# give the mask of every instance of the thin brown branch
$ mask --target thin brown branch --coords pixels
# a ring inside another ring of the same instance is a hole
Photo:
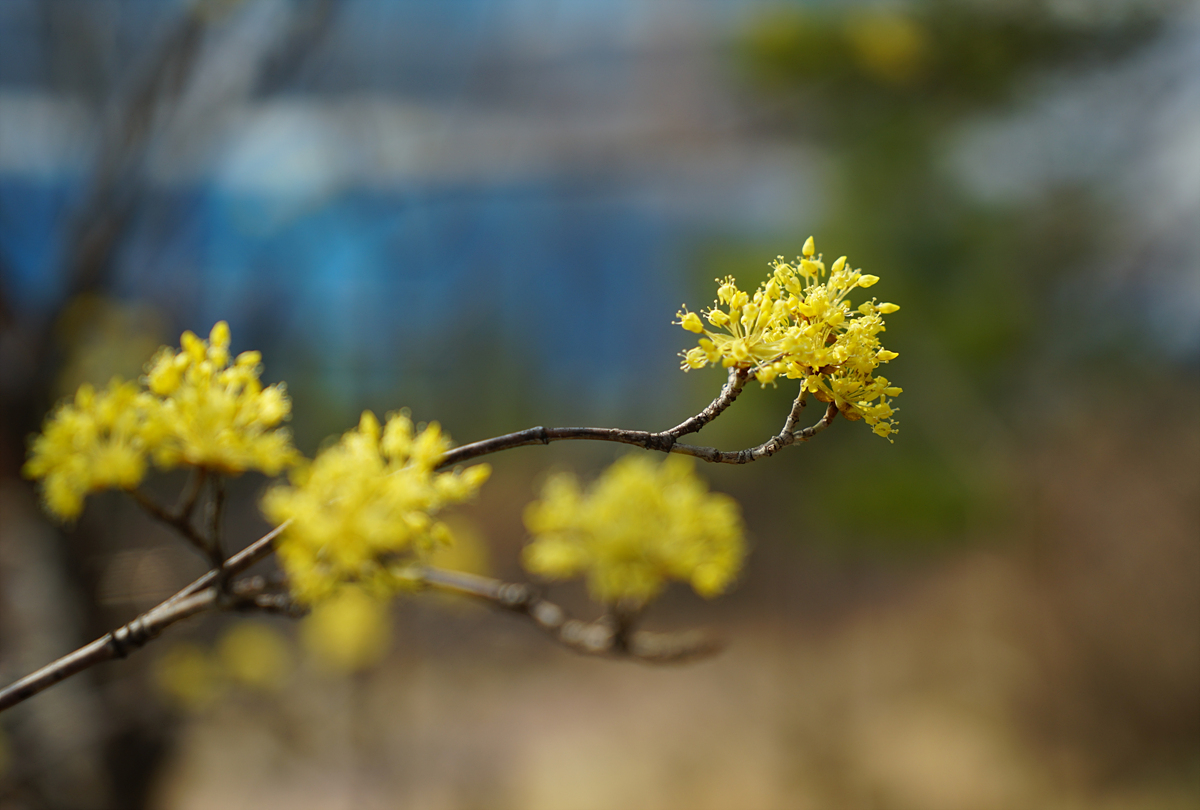
[[[221,571],[211,570],[201,576],[167,600],[168,603],[174,600],[185,598],[214,584],[223,572],[231,577],[243,572],[270,555],[274,549],[274,542],[291,523],[293,519],[288,519],[240,551],[232,555],[225,561]]]
[[[698,431],[718,416],[731,405],[741,392],[749,378],[749,370],[734,367],[730,368],[727,381],[716,398],[702,411],[664,433],[677,437]]]
[[[211,478],[212,495],[208,505],[208,525],[206,541],[206,549],[211,563],[214,569],[222,569],[225,560],[222,548],[222,518],[225,500],[225,488],[223,478],[217,475]],[[222,584],[228,580],[223,578]]]
[[[443,468],[516,447],[570,440],[612,441],[664,452],[672,452],[679,437],[700,430],[729,407],[742,391],[749,377],[749,371],[731,367],[727,381],[718,395],[705,409],[672,428],[661,432],[638,431],[613,428],[572,427],[560,428],[548,428],[540,426],[483,440],[451,449],[444,454],[439,467]]]
[[[220,523],[224,492],[219,481],[215,482],[206,538],[191,526],[190,518],[199,497],[202,479],[185,495],[177,512],[170,512],[136,489],[129,492],[149,514],[178,530],[200,549],[213,555],[214,568],[142,616],[0,691],[0,712],[78,672],[112,658],[123,657],[149,642],[173,623],[213,607],[255,609],[298,615],[304,611],[287,594],[265,593],[266,581],[260,577],[226,586],[234,577],[272,553],[275,539],[292,523],[288,520],[225,561],[220,556]],[[559,606],[542,598],[529,586],[433,568],[420,568],[417,577],[425,586],[467,595],[524,616],[555,641],[583,654],[631,658],[652,663],[667,663],[707,656],[719,651],[721,643],[702,633],[662,634],[634,630],[637,613],[615,611],[592,623],[573,619]],[[745,370],[732,369],[722,391],[703,411],[666,431],[656,433],[609,428],[533,428],[456,448],[443,455],[442,468],[513,447],[565,440],[615,441],[659,451],[684,453],[710,462],[742,464],[765,458],[794,443],[807,441],[828,427],[838,412],[832,402],[818,423],[799,431],[794,429],[806,401],[803,391],[797,396],[780,432],[756,447],[735,451],[677,443],[677,437],[698,431],[728,408],[740,393],[749,377]]]
[[[192,470],[187,488],[181,494],[180,501],[175,511],[175,515],[180,519],[189,521],[196,507],[206,479],[206,472],[203,468],[197,467]]]
[[[799,442],[806,442],[829,426],[838,413],[837,405],[830,403],[821,419],[813,425],[800,431],[789,430],[788,424],[793,424],[802,405],[794,404],[784,429],[763,443],[755,447],[736,451],[723,451],[710,447],[677,444],[672,448],[672,452],[683,453],[712,463],[744,464],[753,462],[773,455],[783,448]],[[798,397],[796,403],[802,402],[802,398]]]
[[[730,377],[720,395],[702,412],[669,430],[656,433],[616,428],[570,427],[556,428],[536,427],[453,448],[444,454],[439,469],[516,447],[570,440],[608,441],[634,445],[649,450],[689,455],[713,463],[744,464],[772,456],[784,447],[808,440],[828,427],[837,413],[836,405],[830,404],[821,420],[808,428],[796,432],[795,425],[806,401],[803,390],[797,397],[781,431],[758,446],[735,451],[723,451],[713,447],[677,443],[678,436],[698,430],[726,409],[743,389],[748,376],[743,370],[731,370]]]
[[[637,616],[626,613],[622,621],[610,614],[594,622],[585,622],[571,618],[563,608],[543,598],[529,585],[513,583],[466,573],[424,566],[416,571],[416,580],[428,587],[471,597],[527,618],[539,629],[555,641],[581,654],[606,657],[624,657],[654,664],[676,663],[711,656],[724,647],[721,641],[699,631],[676,634],[666,634],[632,630],[632,624]]]
[[[128,489],[127,491],[143,510],[156,519],[173,528],[181,534],[198,550],[209,557],[208,545],[204,537],[191,526],[190,515],[190,509],[186,514],[173,512],[160,505],[144,492],[138,489]]]
[[[227,560],[220,570],[210,571],[158,605],[119,628],[0,690],[0,712],[20,703],[62,680],[98,664],[117,658],[124,658],[158,636],[169,626],[198,613],[215,608],[256,609],[295,615],[302,611],[285,595],[263,593],[272,584],[261,576],[234,583],[226,595],[213,585],[222,577],[232,578],[271,554],[274,541],[290,522],[282,524]]]
[[[210,588],[173,602],[168,600],[112,632],[21,679],[0,692],[0,712],[37,694],[47,688],[75,674],[103,662],[128,656],[131,652],[143,646],[172,624],[213,607],[217,600],[217,590]]]

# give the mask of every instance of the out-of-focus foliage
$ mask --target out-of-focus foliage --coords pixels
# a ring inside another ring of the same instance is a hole
[[[317,665],[333,673],[347,674],[366,669],[378,663],[388,651],[391,643],[391,626],[386,601],[368,593],[363,588],[345,587],[332,596],[316,604],[301,626],[301,636],[304,646],[313,657]]]
[[[263,511],[275,524],[291,521],[278,543],[278,554],[296,597],[311,603],[333,595],[344,582],[359,583],[385,595],[405,586],[402,565],[452,541],[448,529],[433,517],[444,507],[470,499],[487,479],[491,467],[481,464],[454,471],[435,472],[451,442],[436,423],[416,427],[405,411],[389,415],[383,427],[370,411],[363,412],[358,427],[348,432],[292,476],[292,484],[274,486],[263,498]]]
[[[965,537],[1003,517],[1002,502],[1017,473],[1011,439],[1032,397],[1064,395],[1133,348],[1116,343],[1081,306],[1063,308],[1066,284],[1079,284],[1088,264],[1098,257],[1107,215],[1102,200],[1085,187],[1063,187],[1017,205],[979,199],[947,167],[944,155],[954,131],[983,114],[1000,115],[1020,101],[1033,77],[1126,56],[1159,30],[1166,6],[1066,16],[1038,3],[965,3],[936,1],[902,6],[787,6],[762,14],[748,29],[739,53],[744,78],[771,111],[771,125],[820,146],[829,157],[824,197],[831,203],[822,222],[797,224],[806,230],[817,229],[890,281],[889,299],[907,301],[901,327],[889,332],[889,347],[922,362],[895,368],[906,380],[906,433],[895,457],[865,464],[857,449],[829,457],[810,485],[818,502],[845,506],[831,511],[827,535],[849,544],[903,552]],[[748,261],[751,245],[714,249],[704,270],[721,275]],[[1046,392],[1047,372],[1053,368],[1064,384]],[[864,505],[861,491],[877,493]]]
[[[135,489],[145,476],[149,455],[162,470],[184,465],[234,476],[252,468],[274,476],[298,460],[289,432],[278,425],[290,414],[290,403],[282,384],[264,387],[260,382],[261,354],[255,351],[242,352],[231,365],[229,325],[222,321],[215,325],[207,342],[188,331],[182,334],[180,352],[164,346],[147,366],[146,389],[114,378],[107,388],[98,392],[89,384],[81,385],[72,401],[61,403],[45,421],[42,433],[33,438],[30,458],[23,471],[27,477],[42,480],[46,508],[61,520],[73,520],[82,509],[84,496],[109,487]]]
[[[249,620],[235,622],[222,633],[211,647],[192,641],[170,641],[155,662],[155,685],[169,701],[185,711],[195,712],[207,709],[224,697],[239,690],[263,694],[275,693],[284,686],[290,674],[294,657],[284,636],[263,622]]]
[[[755,19],[745,40],[745,58],[753,80],[774,91],[819,97],[818,103],[835,103],[835,108],[807,107],[809,121],[827,127],[827,134],[847,134],[846,127],[906,110],[920,118],[936,112],[955,114],[1011,100],[1020,80],[1039,70],[1091,60],[1116,58],[1128,52],[1158,28],[1166,9],[1163,4],[1132,4],[1114,13],[1097,12],[1092,19],[1059,15],[1047,4],[1039,2],[959,2],[955,0],[932,0],[906,4],[779,6]]]
[[[692,459],[674,455],[661,462],[638,454],[624,456],[612,465],[585,491],[574,475],[563,473],[549,478],[540,498],[525,509],[525,524],[534,537],[523,553],[523,563],[530,572],[553,580],[585,575],[591,595],[602,603],[642,606],[659,594],[669,580],[686,581],[702,596],[713,597],[728,589],[740,570],[746,550],[740,510],[736,502],[726,495],[708,492],[706,484],[695,474]]]
[[[57,326],[57,337],[66,351],[55,387],[59,395],[68,396],[86,382],[100,387],[114,377],[129,380],[141,376],[148,358],[163,344],[166,330],[161,314],[149,305],[126,302],[93,294],[84,294],[72,300],[60,315]]]
[[[235,624],[218,641],[216,653],[224,669],[235,682],[254,689],[271,690],[279,688],[285,680],[292,665],[292,657],[287,644],[279,632],[260,622],[244,621]]]
[[[161,692],[184,709],[195,711],[210,705],[223,693],[226,685],[222,678],[219,664],[205,648],[193,642],[177,642],[167,647],[156,663],[155,676],[156,683]]]
[[[180,352],[166,346],[148,363],[145,384],[158,399],[150,399],[144,441],[156,464],[166,470],[183,464],[233,476],[249,470],[259,470],[272,477],[295,464],[300,458],[291,443],[291,433],[279,425],[290,416],[291,403],[283,383],[264,387],[260,381],[262,354],[257,351],[245,351],[233,358],[229,351],[231,336],[228,324],[222,320],[213,326],[207,342],[188,330],[182,334]]]

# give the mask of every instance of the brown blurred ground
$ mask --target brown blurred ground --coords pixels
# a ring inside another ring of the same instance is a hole
[[[1016,531],[930,565],[835,565],[765,541],[752,560],[746,596],[733,607],[667,604],[663,623],[710,620],[731,642],[716,660],[665,670],[583,659],[553,648],[509,617],[431,602],[401,606],[393,656],[381,668],[350,680],[329,680],[302,669],[278,697],[263,704],[244,694],[187,721],[155,793],[160,808],[255,807],[572,808],[889,808],[919,810],[1078,808],[1167,810],[1194,807],[1200,796],[1195,744],[1200,723],[1200,617],[1197,458],[1200,430],[1194,420],[1180,420],[1172,431],[1115,433],[1099,421],[1027,451]],[[838,599],[785,592],[822,580]]]

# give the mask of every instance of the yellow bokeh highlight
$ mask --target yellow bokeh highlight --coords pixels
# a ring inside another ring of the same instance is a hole
[[[925,30],[911,17],[889,12],[879,11],[873,13],[852,15],[846,29],[846,35],[856,61],[865,73],[886,84],[906,85],[919,78],[926,66],[930,44]]]
[[[67,395],[86,383],[101,386],[112,378],[136,379],[150,356],[161,346],[164,329],[163,318],[155,309],[143,303],[121,301],[91,293],[85,293],[75,297],[67,304],[55,325],[56,336],[64,348],[64,362],[56,379],[55,390],[57,395]]]
[[[490,577],[492,571],[489,548],[478,527],[474,522],[461,516],[453,516],[445,521],[451,542],[432,551],[428,557],[428,564],[440,568]]]
[[[257,690],[272,691],[281,687],[287,678],[292,666],[292,657],[287,643],[279,632],[260,622],[242,621],[230,628],[221,638],[216,647],[216,655],[228,677],[239,684]]]
[[[154,681],[159,690],[173,702],[185,709],[195,711],[211,705],[224,691],[225,685],[220,665],[206,650],[195,644],[185,642],[175,644],[168,648],[158,660],[154,668]]]
[[[391,624],[386,602],[369,594],[359,587],[343,587],[330,597],[315,605],[310,615],[303,620],[301,628],[302,643],[319,667],[336,673],[347,674],[368,668],[380,662],[389,650],[391,637]]]

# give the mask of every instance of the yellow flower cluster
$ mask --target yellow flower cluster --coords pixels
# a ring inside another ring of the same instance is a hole
[[[631,455],[618,460],[584,493],[574,475],[560,474],[547,481],[540,500],[527,506],[524,523],[535,538],[523,551],[523,562],[528,571],[552,579],[566,579],[585,573],[591,595],[600,602],[644,604],[660,592],[668,579],[688,581],[699,594],[710,598],[726,590],[739,571],[746,552],[738,504],[728,496],[708,492],[705,483],[695,475],[691,459],[672,455],[659,465],[645,456]]]
[[[138,485],[146,473],[146,462],[142,437],[152,398],[132,383],[123,383],[114,379],[105,390],[97,391],[87,383],[79,388],[73,400],[60,404],[47,419],[43,432],[34,439],[29,460],[22,471],[28,478],[43,479],[42,490],[47,510],[64,520],[72,520],[81,512],[85,496],[92,492],[111,487],[130,489]]]
[[[883,348],[877,335],[886,330],[882,315],[897,312],[898,305],[870,300],[853,309],[846,299],[853,289],[873,286],[879,278],[848,267],[845,256],[838,259],[827,270],[810,237],[803,246],[803,256],[789,264],[780,257],[772,263],[773,275],[751,295],[739,289],[731,276],[719,281],[717,303],[705,315],[711,330],[696,313],[681,310],[677,322],[686,330],[703,335],[698,346],[683,354],[682,369],[701,368],[711,363],[747,369],[764,385],[780,377],[804,380],[804,386],[823,402],[834,402],[846,419],[865,421],[879,435],[886,438],[897,429],[890,400],[903,390],[876,373],[878,367],[899,355]]]
[[[275,429],[290,413],[290,403],[283,383],[264,388],[260,382],[261,354],[256,351],[242,352],[230,365],[228,325],[222,321],[214,326],[207,342],[188,331],[181,336],[181,352],[164,346],[150,363],[145,381],[153,394],[160,396],[159,407],[153,410],[146,429],[146,441],[157,465],[164,469],[184,464],[234,475],[253,468],[273,477],[298,460],[287,431]]]
[[[278,541],[278,554],[296,598],[311,603],[333,594],[343,582],[357,582],[384,593],[397,590],[404,577],[391,566],[402,553],[422,554],[450,541],[447,528],[430,517],[446,505],[461,502],[473,495],[491,473],[487,464],[449,472],[434,472],[451,443],[435,422],[417,431],[406,413],[391,414],[383,427],[369,410],[362,415],[359,426],[317,456],[314,462],[292,471],[292,484],[269,489],[263,500],[263,512],[275,523],[294,520]]]
[[[261,355],[257,352],[242,353],[230,366],[228,325],[221,321],[214,326],[206,343],[187,331],[182,336],[180,353],[164,347],[149,365],[145,391],[132,382],[111,381],[107,389],[98,392],[88,385],[81,386],[72,401],[59,405],[47,419],[42,433],[34,439],[24,475],[42,480],[46,506],[51,513],[67,521],[79,516],[85,495],[109,487],[132,489],[144,478],[148,453],[160,469],[185,464],[231,475],[255,468],[273,476],[298,459],[287,430],[278,428],[291,409],[282,384],[264,388],[259,380]]]

